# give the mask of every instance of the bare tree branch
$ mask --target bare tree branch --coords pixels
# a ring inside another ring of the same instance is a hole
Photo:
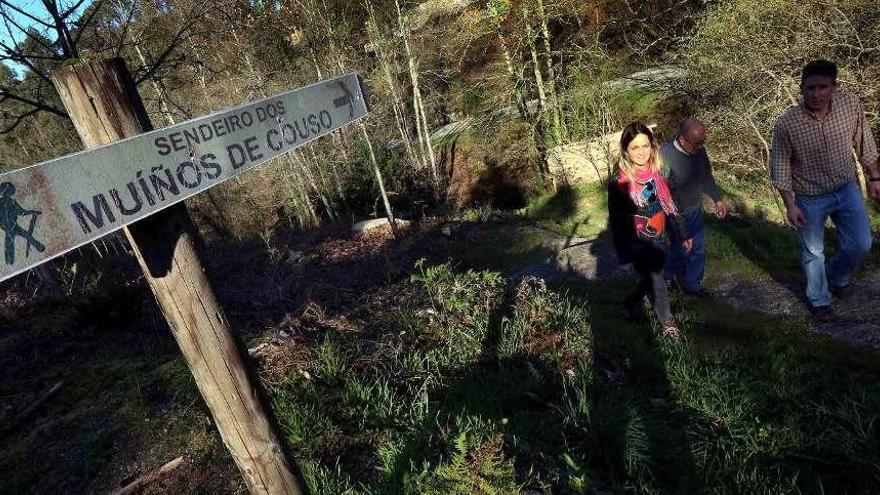
[[[124,23],[123,31],[120,37],[119,43],[115,52],[115,56],[119,56],[122,50],[125,45],[125,41],[128,34],[129,28],[133,19],[137,4],[137,1],[133,1],[131,7],[128,12],[126,19]],[[123,6],[121,2],[119,2],[119,8],[121,12]]]
[[[31,57],[26,54],[18,52],[10,52],[8,58],[10,60],[12,60],[25,66],[35,75],[42,79],[46,82],[51,84],[49,77],[36,67],[31,61],[32,57]]]
[[[8,99],[22,103],[33,107],[37,111],[46,111],[62,117],[69,117],[66,112],[44,102],[31,99],[9,91],[7,88],[0,88],[0,103]]]
[[[186,34],[191,26],[194,25],[198,17],[194,15],[184,23],[182,27],[177,31],[169,44],[147,71],[140,77],[135,80],[135,84],[140,84],[144,81],[152,77],[155,73],[175,50],[180,45],[185,41]]]
[[[61,16],[58,10],[57,0],[42,0],[44,7],[53,19],[55,24],[51,27],[56,31],[58,37],[57,41],[60,45],[65,59],[75,58],[79,57],[78,49],[74,43],[66,22],[66,18]]]
[[[24,16],[36,23],[43,25],[44,27],[51,28],[52,26],[51,24],[25,11],[11,3],[7,2],[9,1],[0,0],[0,6],[7,7]]]
[[[10,125],[1,130],[0,129],[0,134],[7,134],[11,132],[19,126],[26,118],[36,114],[40,112],[41,110],[37,108],[32,108],[31,110],[21,115],[17,116],[15,121]]]
[[[88,17],[81,22],[82,27],[76,34],[73,39],[73,42],[78,45],[81,40],[82,36],[86,31],[85,26],[88,26],[91,22],[93,18],[97,15],[103,5],[104,0],[97,0],[92,10],[89,14]]]
[[[62,13],[61,16],[62,18],[66,19],[82,6],[86,1],[87,0],[79,0],[79,1],[69,8]]]
[[[5,130],[0,129],[0,133],[8,132],[16,128],[22,120],[41,112],[47,112],[67,119],[67,112],[51,104],[52,98],[42,96],[51,94],[52,83],[48,73],[57,63],[65,60],[79,58],[84,40],[100,33],[88,27],[94,26],[102,11],[106,13],[107,0],[97,0],[77,19],[89,2],[85,0],[73,0],[70,6],[60,4],[64,0],[42,0],[35,4],[44,7],[46,15],[35,13],[34,8],[13,5],[13,0],[0,0],[0,29],[9,35],[0,40],[0,62],[11,61],[24,68],[28,78],[39,78],[38,84],[0,86],[0,102],[15,102],[25,107],[6,115],[7,122],[16,121]],[[175,54],[191,35],[200,20],[204,18],[208,5],[198,2],[194,7],[178,10],[185,13],[169,41],[163,39],[164,48],[158,56],[143,69],[137,83],[154,78],[162,67],[176,60]],[[138,0],[130,0],[131,5],[120,1],[116,20],[120,25],[115,25],[110,40],[110,47],[118,57],[127,43],[127,37],[134,25],[138,10]]]
[[[56,57],[49,56],[45,56],[32,54],[23,55],[28,59],[39,60],[53,61],[57,61]],[[9,60],[14,62],[18,62],[18,56],[10,55],[0,55],[0,61]]]
[[[6,28],[11,40],[14,42],[15,38],[12,34],[12,29],[9,27],[9,23],[13,25],[27,37],[33,40],[48,51],[54,54],[55,50],[40,37],[35,35],[33,31],[22,26],[18,23],[7,13],[4,10],[0,9],[0,14],[3,18]],[[17,51],[15,48],[5,48],[8,50]]]

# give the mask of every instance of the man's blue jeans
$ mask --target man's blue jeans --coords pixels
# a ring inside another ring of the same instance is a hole
[[[827,306],[831,305],[831,294],[828,287],[844,287],[848,285],[854,271],[861,263],[869,252],[872,242],[870,225],[860,187],[854,182],[850,182],[831,192],[814,196],[796,196],[796,203],[806,218],[806,225],[799,229],[802,263],[806,280],[806,297],[813,307]],[[826,263],[824,252],[824,241],[825,225],[829,216],[834,224],[839,240],[839,249]]]
[[[692,251],[686,252],[681,244],[683,239],[671,234],[671,245],[666,267],[665,279],[672,280],[677,276],[683,291],[688,292],[696,292],[701,290],[705,269],[706,250],[703,217],[703,210],[700,208],[692,212],[683,214],[683,221],[685,229],[693,241]]]

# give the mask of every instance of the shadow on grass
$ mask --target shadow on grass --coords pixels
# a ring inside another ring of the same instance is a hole
[[[805,296],[805,283],[801,264],[800,243],[796,229],[768,219],[760,213],[755,215],[735,214],[720,220],[708,213],[705,217],[707,232],[707,252],[710,263],[715,265],[715,269],[724,273],[734,273],[747,282],[755,275],[766,275],[790,292],[793,297],[805,307],[809,306]],[[825,254],[826,260],[831,258],[839,248],[836,231],[832,226],[825,230]],[[875,250],[871,251],[865,264],[872,267],[880,259]],[[743,202],[733,194],[734,202]]]
[[[541,488],[546,493],[593,493],[597,491],[683,493],[821,492],[823,485],[849,493],[876,493],[879,487],[880,391],[868,364],[853,364],[850,351],[829,358],[824,341],[820,352],[782,331],[791,324],[743,314],[720,305],[695,308],[676,300],[677,310],[695,341],[694,347],[659,341],[648,324],[632,325],[620,320],[620,301],[635,282],[616,279],[616,260],[604,235],[598,241],[554,248],[538,244],[517,255],[536,260],[554,259],[567,249],[591,251],[603,281],[588,280],[575,268],[555,265],[547,277],[585,308],[590,317],[590,344],[583,363],[566,363],[562,368],[548,365],[541,352],[498,357],[506,312],[491,313],[479,358],[459,368],[442,370],[435,381],[401,373],[402,363],[390,360],[380,372],[356,364],[385,358],[382,343],[400,331],[380,320],[370,323],[379,329],[368,337],[339,333],[340,345],[362,346],[341,355],[347,370],[331,381],[317,375],[305,379],[291,368],[292,377],[309,390],[293,389],[288,397],[274,396],[275,403],[289,401],[295,417],[279,414],[291,447],[309,446],[309,456],[302,457],[332,473],[335,469],[382,493],[400,493],[436,477],[439,465],[481,476],[475,460],[482,454],[503,468],[501,458],[485,447],[497,433],[503,435],[503,457],[511,459],[518,483]],[[241,324],[254,317],[254,329],[266,321],[274,325],[303,301],[312,300],[330,308],[330,314],[347,315],[351,302],[405,278],[417,256],[444,260],[485,241],[486,230],[474,227],[446,236],[434,231],[393,243],[381,239],[368,254],[347,256],[344,243],[324,242],[319,254],[294,247],[281,252],[242,246],[213,250],[213,262],[222,280],[236,288],[223,291],[224,304]],[[116,420],[159,416],[160,390],[179,387],[151,377],[150,393],[132,395],[150,414],[134,409],[117,418],[109,406],[90,426],[104,433],[95,437],[89,428],[68,453],[82,452],[83,467],[70,471],[83,478],[61,485],[48,479],[18,478],[20,484],[84,492],[110,458],[108,452],[129,451],[138,447],[115,436]],[[744,250],[767,273],[785,273],[766,247],[753,247],[756,229],[767,229],[767,244],[784,237],[775,225],[738,227],[712,223],[711,228],[727,239],[732,258]],[[101,368],[94,372],[102,378],[143,375],[154,354],[174,353],[173,342],[165,335],[162,351],[128,360],[136,368],[119,373]],[[507,257],[504,241],[495,244],[494,260],[470,261],[469,265],[479,269]],[[353,380],[369,380],[387,383],[386,394],[377,387],[354,393]],[[425,410],[418,422],[404,423],[403,403]],[[302,411],[312,411],[302,426],[309,435],[291,436],[291,422],[303,419]],[[465,434],[466,454],[458,457],[456,441]],[[332,330],[309,328],[310,335],[318,340]],[[222,475],[237,476],[226,458]],[[146,381],[121,384],[137,391]],[[307,282],[314,287],[309,295],[299,293]],[[51,463],[64,466],[63,457],[49,457]],[[85,382],[76,397],[88,397]],[[131,358],[126,348],[111,353]],[[797,266],[797,260],[783,262],[782,268]],[[190,402],[198,396],[192,391],[183,394]],[[40,456],[30,450],[21,460]]]
[[[622,299],[620,282],[610,287],[599,286],[573,271],[562,277],[566,282],[560,288],[572,290],[572,303],[582,307],[590,319],[582,337],[590,341],[587,349],[552,366],[547,360],[561,334],[551,334],[534,345],[548,347],[543,353],[534,348],[505,357],[499,351],[513,315],[502,309],[489,315],[478,359],[464,366],[444,370],[429,389],[424,418],[410,427],[385,429],[380,425],[361,427],[357,436],[372,435],[390,439],[395,454],[389,467],[386,446],[377,447],[381,453],[360,457],[340,466],[343,472],[359,473],[353,479],[364,479],[363,466],[382,464],[374,468],[384,474],[363,485],[381,493],[458,493],[447,485],[435,492],[425,488],[438,476],[448,476],[446,469],[464,469],[455,476],[481,478],[492,474],[465,469],[472,458],[496,435],[502,435],[504,456],[514,461],[517,482],[552,493],[591,493],[595,489],[660,488],[667,492],[695,493],[696,480],[687,420],[689,412],[677,409],[666,370],[668,356],[648,325],[630,326],[619,320],[617,299]],[[339,396],[334,384],[309,393],[312,404],[298,407],[323,413],[329,431],[353,432],[352,416],[319,397]],[[458,445],[469,439],[481,439],[459,459]],[[311,422],[308,418],[287,419],[288,427]],[[338,450],[339,434],[332,434],[319,441],[335,442]],[[317,486],[340,486],[323,477]],[[389,376],[380,372],[370,378],[381,382]],[[312,458],[327,459],[315,451]],[[544,248],[538,255],[554,254]],[[401,402],[400,396],[388,402]]]
[[[578,300],[590,315],[590,345],[583,362],[556,369],[539,356],[526,353],[500,358],[498,349],[507,313],[491,313],[479,357],[466,364],[420,376],[399,371],[404,365],[396,357],[383,368],[357,368],[355,363],[382,358],[388,350],[380,346],[384,339],[395,340],[402,330],[383,323],[370,342],[355,343],[351,335],[339,337],[354,347],[343,357],[355,364],[332,380],[292,376],[300,388],[290,391],[290,404],[275,396],[288,441],[309,465],[321,467],[321,475],[308,475],[329,494],[353,487],[380,493],[443,493],[444,483],[482,479],[503,483],[504,459],[512,460],[517,482],[552,493],[591,493],[596,491],[682,493],[822,492],[829,485],[849,493],[875,493],[880,485],[877,416],[880,397],[875,374],[847,360],[828,357],[825,342],[820,352],[785,331],[797,322],[777,322],[733,311],[719,304],[712,308],[691,307],[676,300],[676,309],[694,340],[694,346],[657,340],[648,324],[630,325],[620,319],[620,302],[634,281],[589,281],[575,268],[552,266],[547,277]],[[742,255],[771,276],[784,277],[797,261],[779,259],[789,233],[772,223],[741,226],[711,223],[710,228],[729,241],[716,249],[722,260],[728,248],[731,264]],[[425,239],[447,243],[443,250],[431,245],[433,257],[459,257],[474,244],[485,243],[488,230],[477,227]],[[498,268],[509,253],[504,239],[491,243],[492,257],[469,258],[458,268]],[[606,241],[576,246],[593,252],[598,273],[615,274],[617,258],[602,248]],[[570,246],[553,248],[537,242],[515,256],[533,260],[553,259]],[[353,290],[370,291],[396,279],[383,272]],[[499,434],[503,439],[501,455],[486,447]],[[566,211],[572,201],[561,196],[551,209]],[[361,259],[382,265],[385,250]],[[478,462],[480,455],[494,463],[488,471]],[[410,407],[418,409],[417,420],[406,420]],[[402,262],[398,281],[409,269]],[[349,285],[340,278],[337,291]],[[332,270],[345,271],[344,261]]]
[[[753,214],[733,213],[728,218],[720,220],[709,214],[705,215],[707,230],[709,235],[707,248],[709,259],[717,263],[720,269],[735,272],[740,272],[745,280],[756,271],[747,265],[753,266],[759,274],[765,274],[790,292],[801,303],[807,307],[805,295],[805,283],[801,264],[800,243],[797,230],[790,226],[768,218],[763,207],[758,207]],[[826,260],[833,256],[839,247],[835,228],[831,226],[825,230],[825,254]],[[725,196],[734,204],[735,210],[744,211],[747,199],[733,191],[724,191]],[[865,264],[874,265],[878,260],[877,251],[873,249]]]
[[[880,402],[880,390],[870,369],[877,359],[825,340],[807,337],[797,319],[782,323],[754,314],[744,314],[720,302],[706,306],[675,300],[675,310],[694,339],[693,346],[656,341],[647,325],[630,325],[620,321],[620,301],[633,282],[586,280],[575,272],[557,273],[553,277],[561,288],[585,297],[591,315],[593,370],[584,387],[586,421],[572,423],[572,416],[556,417],[556,425],[525,418],[522,431],[516,428],[518,421],[509,420],[510,428],[520,435],[516,445],[540,446],[545,437],[551,446],[561,439],[566,448],[525,454],[527,459],[543,459],[553,475],[588,476],[599,487],[668,493],[750,493],[771,490],[823,493],[827,486],[845,486],[848,493],[874,493],[880,486],[880,472],[870,468],[852,480],[847,466],[854,463],[868,467],[880,454],[872,443],[880,439],[880,430],[872,425],[877,413],[866,413]],[[744,258],[791,289],[791,281],[799,272],[796,234],[789,229],[761,219],[722,222],[709,221],[711,230],[730,244],[716,247],[718,259],[736,263]],[[532,404],[553,404],[556,411],[566,389],[560,384],[527,385],[545,372],[533,363],[501,362],[497,368],[472,370],[462,387],[474,390],[470,411],[506,418],[520,406],[526,414]],[[596,248],[600,272],[615,274],[616,257]],[[508,398],[513,385],[494,375],[508,373],[521,388],[519,403]],[[833,440],[823,433],[831,416],[849,426],[833,431]],[[547,461],[547,456],[575,458],[564,466]],[[545,248],[536,257],[559,254]],[[846,376],[844,386],[830,376]],[[492,389],[503,389],[502,396],[492,396]],[[568,493],[554,485],[553,493]]]
[[[207,415],[192,378],[181,358],[170,332],[160,327],[157,332],[150,322],[121,320],[92,328],[81,326],[78,312],[60,304],[55,307],[43,306],[38,314],[15,325],[5,326],[0,343],[0,361],[3,365],[4,379],[0,392],[13,413],[5,416],[2,422],[0,468],[6,474],[0,482],[0,493],[92,493],[107,492],[180,455],[197,465],[192,471],[181,470],[161,482],[169,492],[214,491],[234,483],[236,471],[215,430],[203,420]],[[60,389],[26,417],[18,418],[13,416],[56,381],[64,383]],[[193,472],[201,473],[205,478],[195,479]],[[64,318],[49,317],[55,311]]]
[[[834,486],[847,493],[874,493],[880,485],[880,473],[870,467],[880,456],[876,407],[880,402],[880,390],[869,367],[851,366],[849,358],[827,353],[831,346],[792,339],[786,329],[766,319],[746,317],[724,306],[707,312],[675,301],[696,346],[658,340],[648,325],[629,325],[620,321],[617,309],[627,284],[571,280],[559,286],[588,307],[590,326],[589,364],[560,369],[549,366],[539,356],[523,354],[507,358],[496,357],[497,342],[483,342],[484,358],[450,374],[429,391],[429,421],[421,424],[421,433],[408,436],[406,452],[412,466],[438,466],[455,457],[454,439],[463,432],[485,439],[501,433],[506,456],[514,458],[518,482],[553,493],[590,493],[604,490],[667,493],[735,493],[780,492],[823,493],[823,487]],[[417,476],[400,466],[401,471],[378,483],[389,494],[414,489]],[[699,345],[706,339],[700,332],[714,326],[712,348]],[[862,470],[850,471],[852,465],[862,466]]]
[[[241,338],[251,338],[311,303],[327,308],[338,309],[357,305],[363,294],[401,280],[409,275],[416,260],[423,258],[430,262],[446,261],[454,250],[455,236],[442,235],[441,225],[416,226],[396,240],[386,232],[372,233],[359,237],[353,237],[348,226],[340,226],[267,242],[247,241],[209,245],[205,262],[220,302]]]
[[[503,210],[509,210],[523,208],[526,204],[526,197],[525,192],[518,180],[510,176],[510,170],[503,167],[493,159],[487,159],[484,163],[486,168],[469,188],[468,195],[475,200],[482,201],[489,199],[494,207]]]
[[[539,219],[551,219],[561,221],[567,220],[575,215],[579,209],[577,204],[579,197],[578,191],[569,185],[562,185],[557,189],[556,193],[537,204],[531,209],[529,213],[532,218]]]

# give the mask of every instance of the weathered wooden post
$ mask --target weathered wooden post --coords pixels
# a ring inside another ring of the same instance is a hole
[[[260,401],[256,386],[248,378],[242,356],[237,348],[228,323],[218,303],[198,257],[194,241],[197,235],[186,207],[180,202],[126,228],[126,233],[151,289],[178,343],[217,425],[223,440],[243,474],[251,494],[298,494],[302,492]],[[152,130],[151,124],[124,61],[117,59],[85,62],[63,68],[53,74],[53,82],[85,146],[91,148]]]

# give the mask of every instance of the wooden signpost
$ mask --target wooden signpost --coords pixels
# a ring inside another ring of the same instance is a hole
[[[201,265],[194,240],[198,236],[182,200],[368,114],[358,76],[351,74],[153,132],[148,116],[123,60],[114,59],[82,63],[57,70],[52,79],[87,150],[0,176],[0,227],[5,235],[0,281],[123,227],[147,281],[194,376],[199,389],[251,493],[296,494],[303,493],[259,398],[258,388],[250,380],[230,328]]]

